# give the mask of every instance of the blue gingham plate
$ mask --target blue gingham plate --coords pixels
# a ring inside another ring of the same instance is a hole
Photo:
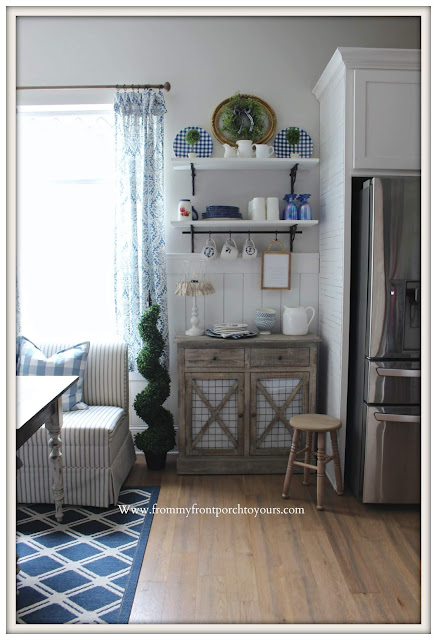
[[[299,127],[290,126],[280,131],[276,136],[273,143],[275,153],[277,158],[288,158],[294,149],[288,143],[286,137],[287,129],[296,128],[300,130],[300,139],[299,144],[295,145],[294,151],[299,154],[303,158],[310,158],[313,152],[313,143],[311,138],[307,132]]]
[[[183,158],[188,156],[188,153],[192,152],[196,153],[198,157],[210,157],[212,153],[213,147],[212,139],[208,132],[197,126],[188,126],[181,130],[176,136],[173,142],[173,147],[174,153],[177,158]],[[200,141],[193,146],[188,145],[185,140],[185,135],[189,129],[197,129],[200,134]]]

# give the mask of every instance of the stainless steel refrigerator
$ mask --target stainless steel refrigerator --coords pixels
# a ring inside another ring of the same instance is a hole
[[[420,178],[413,177],[368,179],[357,187],[355,181],[352,214],[350,337],[345,476],[355,495],[367,503],[416,503],[420,501],[420,232]]]

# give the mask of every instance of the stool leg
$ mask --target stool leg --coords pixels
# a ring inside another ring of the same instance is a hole
[[[293,435],[292,443],[290,453],[284,482],[283,489],[282,498],[289,498],[289,490],[292,478],[293,472],[293,466],[296,455],[299,437],[299,430],[295,428]]]
[[[325,472],[325,432],[319,432],[318,435],[317,462],[317,510],[324,510],[323,503],[324,490]]]
[[[309,465],[311,458],[312,443],[313,437],[313,432],[307,432],[306,439],[306,444],[307,450],[305,456],[304,462]],[[309,481],[310,469],[304,467],[304,474],[303,483],[305,486],[309,485]]]
[[[339,453],[338,446],[337,435],[337,431],[331,431],[330,434],[331,440],[334,459],[334,466],[336,482],[337,494],[339,495],[343,495],[343,487],[341,470]]]

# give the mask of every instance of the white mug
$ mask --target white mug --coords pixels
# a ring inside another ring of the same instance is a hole
[[[252,219],[257,221],[261,221],[266,219],[266,201],[264,197],[255,197],[252,202],[253,202],[252,209]]]
[[[249,219],[253,219],[253,199],[249,201],[248,206],[248,217]]]
[[[221,253],[221,258],[228,260],[235,260],[238,255],[238,249],[236,244],[233,239],[228,239],[223,246]]]
[[[255,151],[256,158],[268,158],[272,156],[274,152],[274,150],[273,146],[269,146],[266,144],[254,144],[252,147]]]
[[[218,252],[215,241],[213,239],[209,238],[206,243],[201,252],[202,257],[207,260],[213,260],[217,258]]]
[[[267,220],[276,221],[280,219],[279,204],[279,197],[268,197],[266,200],[266,209],[267,215],[266,213]]]
[[[257,250],[253,241],[254,240],[247,238],[243,246],[242,253],[242,258],[245,259],[253,259],[257,257]]]

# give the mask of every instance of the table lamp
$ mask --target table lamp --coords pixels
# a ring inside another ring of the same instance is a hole
[[[206,276],[204,272],[199,277],[196,271],[192,273],[191,279],[189,279],[188,270],[186,267],[185,279],[177,283],[175,293],[176,295],[193,297],[193,303],[191,313],[191,327],[185,331],[185,334],[191,336],[198,336],[203,335],[204,331],[199,328],[199,316],[197,304],[197,297],[202,295],[205,296],[215,293],[212,283],[206,280]]]

